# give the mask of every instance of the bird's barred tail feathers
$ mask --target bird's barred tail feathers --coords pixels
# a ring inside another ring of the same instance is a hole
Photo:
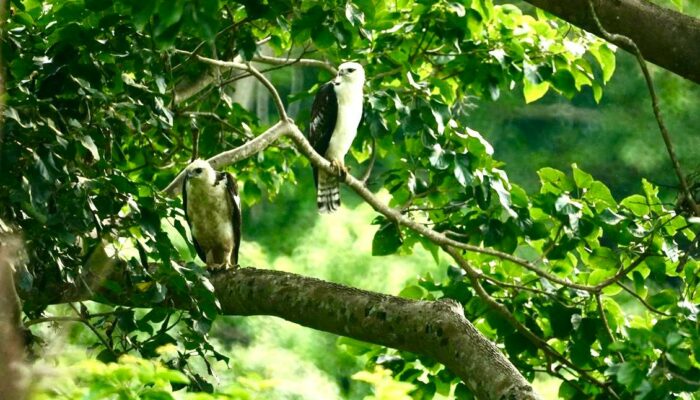
[[[320,213],[332,213],[339,209],[340,205],[340,185],[338,177],[334,175],[319,171],[317,191],[317,205]]]

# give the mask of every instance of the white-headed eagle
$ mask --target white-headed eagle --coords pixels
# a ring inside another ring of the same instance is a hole
[[[337,76],[334,80],[325,84],[319,88],[312,106],[309,134],[309,141],[315,150],[331,162],[338,173],[334,175],[313,168],[314,176],[317,192],[317,204],[320,213],[330,213],[336,211],[340,205],[339,178],[348,172],[344,166],[344,158],[354,139],[363,114],[363,87],[365,80],[364,68],[356,62],[347,62],[340,65]]]
[[[220,269],[237,266],[241,235],[241,204],[236,179],[229,173],[215,171],[207,161],[198,159],[192,162],[186,169],[182,192],[184,210],[191,232],[194,246],[198,255],[206,264],[208,269]]]

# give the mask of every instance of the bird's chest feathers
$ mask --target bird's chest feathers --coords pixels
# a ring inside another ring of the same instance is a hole
[[[187,187],[188,204],[187,205],[187,212],[192,228],[192,234],[202,246],[208,246],[209,243],[214,244],[232,240],[233,236],[232,223],[232,208],[226,187],[225,182],[219,182],[216,187],[204,182],[194,182]]]
[[[342,160],[349,149],[356,135],[358,127],[362,117],[363,103],[362,89],[358,90],[336,90],[336,94],[338,102],[338,111],[336,123],[326,154],[327,158]]]

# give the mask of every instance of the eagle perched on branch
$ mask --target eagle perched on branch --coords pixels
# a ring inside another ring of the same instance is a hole
[[[241,235],[241,204],[236,179],[229,173],[215,171],[207,161],[199,159],[192,162],[186,169],[182,192],[185,215],[191,231],[194,246],[198,255],[206,264],[208,269],[216,270],[237,266]]]
[[[325,84],[319,88],[312,106],[310,128],[308,138],[313,148],[321,155],[330,161],[337,171],[335,175],[313,168],[314,176],[317,192],[317,205],[320,213],[330,213],[336,211],[340,205],[339,178],[348,173],[344,165],[344,158],[356,136],[358,127],[362,118],[363,108],[363,87],[365,80],[364,68],[356,62],[347,62],[340,65],[337,76],[334,80]]]

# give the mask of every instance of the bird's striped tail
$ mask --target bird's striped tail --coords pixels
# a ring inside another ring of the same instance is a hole
[[[340,185],[338,177],[334,175],[326,173],[322,171],[318,171],[317,198],[317,205],[320,213],[331,213],[339,209],[340,205]]]

